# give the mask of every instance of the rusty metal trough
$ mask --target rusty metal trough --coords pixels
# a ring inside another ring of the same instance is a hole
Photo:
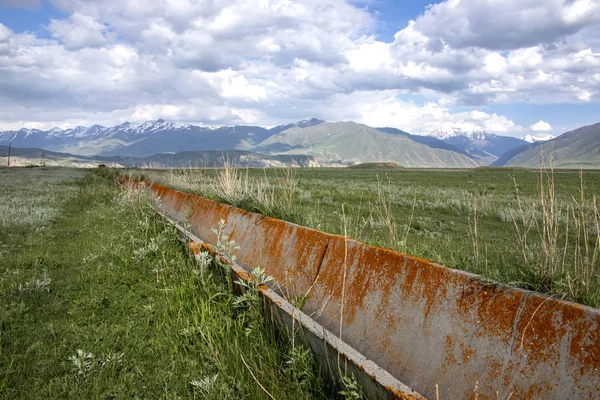
[[[476,398],[481,399],[590,399],[600,397],[600,311],[595,309],[500,284],[486,282],[472,274],[448,268],[422,259],[248,212],[215,201],[146,182],[138,183],[123,177],[130,185],[143,185],[150,200],[158,198],[157,209],[181,226],[184,221],[193,241],[215,244],[216,238],[212,231],[221,219],[228,221],[225,232],[240,245],[234,270],[240,276],[260,265],[284,288],[281,294],[265,288],[267,298],[278,310],[281,320],[289,324],[303,324],[314,352],[339,351],[357,373],[363,371],[361,382],[374,397],[436,398],[436,384],[440,399]],[[301,312],[285,299],[299,299],[305,296],[306,301]],[[339,341],[340,315],[343,330]]]

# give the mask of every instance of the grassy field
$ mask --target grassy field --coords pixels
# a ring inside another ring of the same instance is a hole
[[[485,279],[490,279],[572,300],[595,307],[600,307],[600,281],[598,259],[600,248],[598,229],[600,218],[596,204],[596,194],[600,194],[600,172],[592,171],[547,171],[488,167],[469,170],[385,170],[362,169],[234,170],[129,170],[133,176],[223,201],[243,208],[336,234],[345,234],[361,241],[394,249],[438,262],[450,267],[480,274]]]
[[[0,398],[190,398],[213,399],[267,398],[290,399],[327,398],[358,395],[358,391],[339,393],[322,379],[309,352],[300,346],[294,346],[260,314],[260,302],[250,296],[234,297],[223,283],[221,277],[192,262],[177,239],[174,229],[161,221],[135,193],[120,193],[106,173],[58,168],[3,168],[0,174]]]

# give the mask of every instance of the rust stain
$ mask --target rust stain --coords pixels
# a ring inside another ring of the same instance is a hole
[[[533,398],[537,396],[552,396],[555,381],[566,374],[577,384],[584,376],[589,378],[580,387],[581,393],[587,393],[594,388],[600,391],[600,382],[589,380],[600,373],[600,314],[581,306],[497,284],[486,283],[468,274],[452,270],[429,261],[310,229],[251,213],[208,199],[179,192],[163,186],[144,183],[155,196],[161,196],[170,212],[186,212],[196,235],[207,242],[215,243],[216,237],[212,231],[221,219],[228,221],[228,234],[243,248],[238,252],[240,263],[250,268],[261,266],[271,275],[297,292],[305,293],[319,272],[309,301],[316,309],[326,302],[325,316],[335,322],[339,316],[342,300],[342,284],[344,268],[347,276],[343,302],[345,331],[351,329],[357,316],[370,312],[375,316],[369,327],[380,352],[369,356],[382,358],[391,364],[401,356],[396,351],[398,333],[402,328],[403,310],[413,308],[421,313],[423,335],[427,337],[433,351],[444,350],[443,363],[437,371],[441,376],[431,378],[436,381],[454,368],[481,368],[482,364],[472,362],[485,357],[468,341],[486,341],[502,351],[487,355],[480,379],[474,372],[465,377],[465,382],[488,379],[486,390],[493,389],[493,385],[512,385],[516,398]],[[436,322],[453,320],[456,337],[436,332]],[[524,387],[522,382],[541,376],[549,381],[536,381]],[[132,186],[140,183],[123,176],[120,181]],[[190,244],[190,249],[195,253],[206,245]],[[558,363],[566,364],[567,372],[557,372]],[[244,279],[252,279],[252,274],[236,271]],[[514,376],[524,377],[515,383]],[[479,393],[479,399],[485,398],[485,393]],[[560,352],[568,348],[568,355]]]
[[[204,248],[202,243],[193,242],[189,242],[191,243],[188,243],[188,248],[196,255],[200,253],[203,248]]]
[[[418,394],[409,394],[405,392],[397,390],[392,387],[388,386],[384,388],[389,392],[389,393],[393,395],[394,398],[405,400],[427,400],[422,396]]]

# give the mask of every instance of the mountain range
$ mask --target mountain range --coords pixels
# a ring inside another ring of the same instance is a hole
[[[509,150],[528,144],[525,140],[513,137],[499,135],[482,131],[466,131],[456,128],[449,129],[441,129],[433,131],[427,134],[428,137],[434,137],[454,146],[466,152],[474,158],[480,160],[481,164],[489,165]]]
[[[140,123],[127,122],[111,127],[97,125],[64,129],[55,128],[48,130],[28,129],[0,132],[0,146],[11,143],[14,148],[29,148],[32,155],[36,149],[45,149],[49,158],[54,152],[63,163],[86,165],[93,161],[127,166],[218,166],[224,151],[234,157],[242,164],[250,166],[337,166],[376,162],[393,162],[405,167],[444,168],[470,168],[482,165],[516,165],[520,163],[530,163],[527,151],[538,146],[553,143],[567,134],[546,142],[534,141],[533,137],[526,137],[531,143],[521,139],[479,131],[464,131],[456,128],[435,130],[426,135],[416,135],[394,128],[386,127],[376,128],[353,122],[328,122],[315,118],[269,128],[245,125],[212,127],[173,123],[162,119]],[[566,142],[562,141],[562,148],[557,154],[565,153]]]

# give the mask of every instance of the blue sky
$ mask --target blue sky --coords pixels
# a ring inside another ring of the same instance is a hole
[[[0,0],[0,129],[105,124],[161,119],[210,125],[233,124],[273,125],[314,116],[332,121],[351,120],[375,126],[392,126],[416,133],[454,127],[470,130],[486,130],[506,135],[555,134],[600,121],[600,3],[590,0],[454,0],[437,2],[394,0],[218,0],[208,3],[195,0],[164,1],[106,0]]]
[[[42,37],[50,38],[49,32],[45,28],[52,18],[62,18],[65,16],[50,4],[46,2],[26,8],[5,6],[1,8],[0,18],[0,22],[11,29],[16,33],[22,33],[28,31],[35,32]]]

